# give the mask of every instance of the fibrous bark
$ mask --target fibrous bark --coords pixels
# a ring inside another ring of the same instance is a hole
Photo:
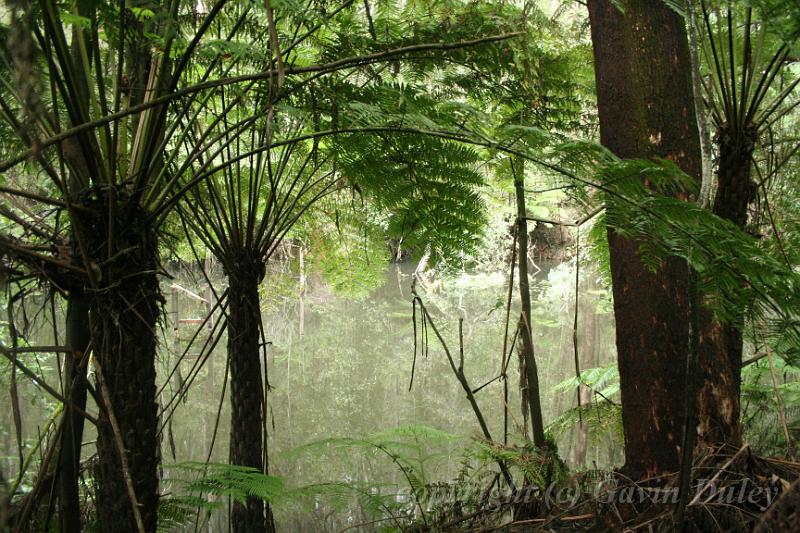
[[[261,322],[258,287],[264,275],[264,265],[261,260],[243,252],[226,267],[229,282],[227,327],[228,341],[227,346],[230,363],[231,388],[230,393],[231,407],[230,464],[252,467],[264,472],[264,445],[263,441],[264,397],[259,347]],[[264,501],[257,498],[249,498],[246,506],[235,502],[232,509],[232,532],[237,533],[259,533],[272,531],[272,520]]]
[[[131,215],[124,226],[117,221],[114,247],[124,251],[106,263],[100,272],[101,285],[90,293],[90,318],[93,349],[110,397],[110,405],[103,402],[98,419],[97,512],[101,530],[138,532],[127,484],[131,480],[145,531],[149,533],[156,530],[159,495],[157,470],[159,461],[158,420],[155,377],[156,325],[160,305],[163,301],[156,274],[157,250],[155,237],[142,211]],[[124,470],[110,417],[115,416],[126,455],[128,468]],[[107,236],[106,228],[97,227],[96,235]]]
[[[743,346],[742,328],[744,324],[744,316],[736,316],[726,323],[718,321],[709,310],[702,310],[700,319],[699,352],[700,371],[703,379],[698,402],[699,430],[699,441],[705,445],[727,444],[735,446],[741,445],[741,431],[739,422],[741,373]],[[724,130],[718,134],[719,167],[717,173],[717,187],[713,205],[713,213],[732,222],[742,230],[747,225],[748,207],[756,194],[750,175],[755,133],[745,131],[743,136]]]

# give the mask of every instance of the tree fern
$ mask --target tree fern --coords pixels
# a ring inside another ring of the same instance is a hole
[[[587,387],[593,392],[589,403],[579,406],[571,407],[557,417],[550,425],[548,429],[555,435],[561,435],[573,429],[580,423],[585,424],[588,438],[596,443],[610,434],[620,442],[622,438],[622,407],[619,402],[619,373],[616,362],[606,366],[584,369],[581,373],[579,378],[573,376],[562,381],[553,388],[553,392],[562,392],[574,394],[576,387],[582,386]]]
[[[174,487],[170,497],[162,499],[159,512],[160,528],[165,531],[191,523],[198,512],[209,515],[224,510],[227,498],[244,503],[250,496],[268,501],[274,508],[286,508],[295,507],[308,510],[313,509],[316,502],[323,500],[334,509],[341,510],[356,502],[372,516],[401,517],[405,513],[400,509],[392,491],[383,489],[379,485],[356,482],[334,482],[320,483],[299,487],[288,487],[281,477],[266,475],[252,468],[219,463],[205,463],[185,462],[171,466],[169,479]]]
[[[181,485],[184,492],[191,494],[195,493],[223,498],[231,498],[236,501],[245,502],[249,496],[260,498],[270,502],[277,501],[289,492],[285,486],[282,478],[274,476],[268,476],[253,468],[226,464],[210,463],[185,462],[172,466],[173,473],[172,481]]]

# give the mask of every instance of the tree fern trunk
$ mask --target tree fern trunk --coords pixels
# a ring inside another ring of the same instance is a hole
[[[702,310],[701,317],[699,347],[701,372],[703,380],[698,403],[699,429],[699,441],[707,446],[726,443],[737,447],[741,442],[741,432],[739,423],[741,372],[743,345],[742,328],[744,324],[744,316],[734,317],[733,321],[724,324],[715,319],[710,311]],[[723,130],[719,136],[718,146],[720,157],[717,179],[717,188],[713,208],[715,214],[732,222],[742,229],[746,227],[749,205],[755,194],[750,176],[750,170],[754,143],[751,135],[739,136]]]
[[[723,218],[730,220],[740,228],[744,228],[747,222],[748,207],[754,196],[753,185],[750,178],[750,170],[754,147],[754,140],[747,133],[743,138],[723,130],[720,134],[718,143],[719,157],[719,166],[717,174],[717,189],[714,201],[714,213]]]
[[[98,485],[97,498],[98,520],[103,531],[134,532],[138,530],[127,485],[128,481],[132,483],[145,531],[155,532],[157,522],[159,445],[157,436],[158,420],[155,377],[156,327],[160,304],[163,300],[156,275],[157,253],[156,241],[145,217],[140,211],[125,225],[117,224],[114,238],[120,250],[129,250],[107,263],[101,273],[101,287],[90,294],[92,343],[110,399],[110,405],[104,405],[100,412],[97,444],[99,460],[96,475]],[[122,439],[127,461],[127,472],[123,469],[117,437]],[[115,434],[110,417],[113,413],[120,435]],[[102,384],[98,383],[98,391],[102,391]]]
[[[671,159],[692,177],[699,178],[701,174],[700,148],[692,96],[691,66],[684,20],[663,3],[646,0],[624,0],[624,14],[608,0],[590,0],[588,4],[595,59],[598,106],[602,144],[621,158],[663,157]],[[675,258],[666,259],[657,273],[650,271],[639,259],[639,244],[608,231],[610,253],[625,444],[625,471],[630,477],[639,478],[678,470],[685,412],[685,373],[689,336],[688,268],[685,261]]]
[[[263,472],[263,401],[264,397],[259,348],[261,320],[258,291],[258,286],[264,274],[264,264],[259,260],[243,254],[234,263],[235,267],[229,270],[227,345],[230,362],[231,400],[230,463],[236,465],[252,467]],[[237,533],[263,533],[272,530],[271,515],[263,500],[256,498],[249,498],[246,505],[234,503],[232,511],[232,532]]]
[[[79,470],[84,424],[84,417],[75,408],[85,411],[87,394],[86,365],[87,360],[84,356],[90,343],[89,312],[89,302],[82,290],[77,289],[70,292],[68,298],[66,322],[66,346],[72,351],[65,354],[65,365],[63,377],[63,388],[65,397],[69,400],[64,409],[64,420],[59,453],[58,494],[60,529],[61,533],[78,533],[82,530],[79,491]]]

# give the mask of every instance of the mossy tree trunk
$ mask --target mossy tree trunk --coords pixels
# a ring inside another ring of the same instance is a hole
[[[598,106],[602,144],[621,158],[670,158],[689,175],[698,178],[701,174],[700,147],[692,96],[691,66],[684,20],[664,3],[647,0],[625,0],[623,13],[608,0],[590,0],[588,4],[595,59]],[[689,336],[689,270],[685,260],[668,257],[654,273],[640,261],[639,243],[627,239],[610,230],[608,234],[611,264],[626,457],[625,470],[630,477],[641,478],[679,470],[686,397],[685,374]]]

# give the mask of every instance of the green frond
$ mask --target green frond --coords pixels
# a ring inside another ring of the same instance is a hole
[[[552,390],[555,392],[572,392],[579,386],[586,386],[599,393],[606,398],[611,398],[619,392],[619,372],[616,362],[603,367],[598,367],[581,370],[580,379],[574,376],[570,377],[554,386]]]
[[[622,410],[621,406],[609,402],[601,398],[596,398],[588,404],[577,407],[570,408],[553,421],[547,429],[556,435],[562,435],[576,427],[581,423],[586,424],[588,436],[594,444],[598,444],[609,434],[614,435],[616,442],[622,442],[623,435],[622,422]]]
[[[703,303],[725,322],[745,314],[756,324],[773,324],[763,331],[775,347],[781,346],[781,357],[793,358],[800,343],[800,276],[781,260],[766,253],[754,238],[731,223],[692,203],[658,193],[644,186],[645,176],[662,194],[688,191],[689,178],[673,165],[662,161],[615,161],[602,166],[599,173],[607,193],[606,224],[619,234],[638,242],[641,260],[652,269],[657,269],[666,257],[675,256],[685,258],[696,272]]]
[[[184,493],[195,494],[225,498],[229,497],[238,502],[245,503],[248,497],[255,497],[270,502],[278,502],[289,493],[280,477],[266,475],[254,468],[227,464],[213,463],[185,462],[177,464],[172,467],[174,473],[172,480],[180,484]]]

